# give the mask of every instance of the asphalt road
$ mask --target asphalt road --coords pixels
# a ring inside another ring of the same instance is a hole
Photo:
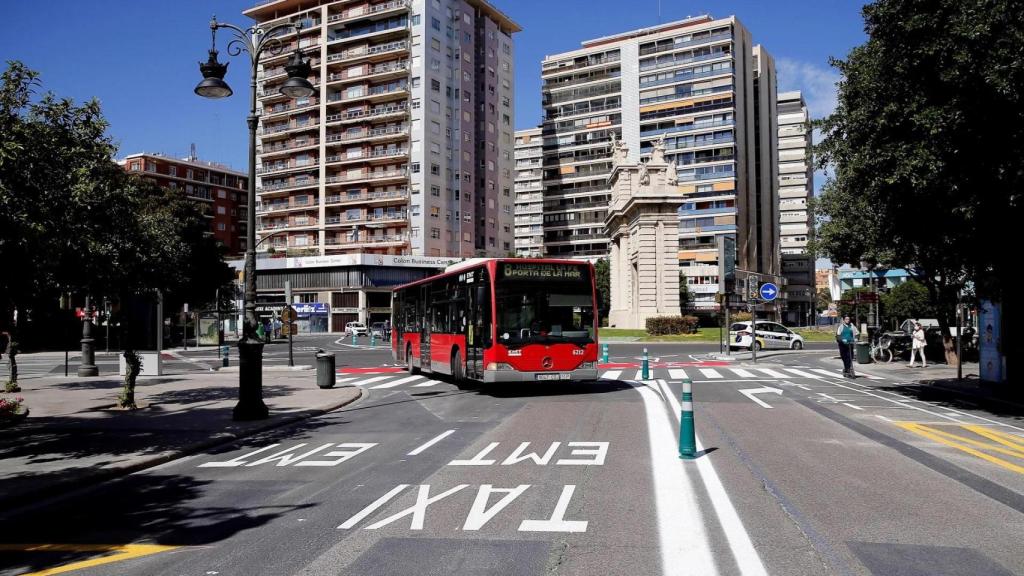
[[[339,384],[363,386],[365,399],[338,412],[252,438],[216,452],[183,459],[39,507],[0,523],[0,542],[56,545],[44,551],[0,553],[0,574],[19,574],[111,554],[109,545],[150,544],[169,548],[129,548],[122,560],[76,571],[80,575],[139,574],[207,575],[448,574],[816,574],[931,575],[1024,574],[1024,419],[1021,414],[994,414],[970,405],[922,398],[919,388],[864,372],[855,380],[841,378],[830,345],[817,350],[764,352],[754,365],[746,352],[731,363],[707,360],[717,345],[614,344],[601,381],[529,387],[496,386],[459,388],[442,380],[396,372],[354,373],[346,369],[390,365],[389,350],[306,336],[296,343],[296,358],[307,358],[321,346],[338,354]],[[688,461],[678,459],[679,403],[683,378],[692,380],[699,458]],[[266,363],[286,362],[287,348],[277,344],[267,347]],[[651,378],[641,382],[639,363],[646,345],[652,365]],[[203,350],[181,354],[187,364],[206,362]]]

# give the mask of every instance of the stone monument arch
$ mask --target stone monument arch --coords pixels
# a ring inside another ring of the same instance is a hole
[[[626,143],[613,139],[613,167],[608,182],[611,193],[611,200],[605,222],[605,231],[610,240],[610,287],[611,297],[609,325],[621,328],[645,328],[648,317],[680,314],[678,248],[679,208],[685,198],[677,187],[675,166],[666,162],[664,141],[660,138],[655,144],[651,159],[647,162],[629,162]]]

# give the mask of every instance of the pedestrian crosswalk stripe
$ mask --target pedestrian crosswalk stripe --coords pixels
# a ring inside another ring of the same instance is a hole
[[[800,377],[816,379],[820,378],[820,376],[799,370],[790,368],[786,368],[787,371]]]
[[[731,368],[732,371],[741,377],[746,378],[755,378],[757,375],[747,370],[738,368]]]
[[[699,368],[700,372],[706,377],[712,379],[719,379],[724,377],[720,373],[713,369]]]
[[[372,387],[372,389],[382,389],[395,387],[400,385],[406,383],[418,380],[424,377],[417,375],[413,375],[393,381],[380,384]]]
[[[428,379],[425,382],[416,384],[412,387],[428,387],[436,385],[440,381]]]
[[[688,378],[687,373],[682,369],[669,369],[669,374],[671,379],[675,380],[679,380]]]
[[[643,380],[642,375],[642,371],[640,371],[638,370],[635,375],[634,378],[635,381],[641,381]]]
[[[348,377],[344,378],[338,378],[334,381],[337,383],[343,383],[348,382],[355,379],[355,377]]]
[[[371,378],[358,382],[354,382],[354,385],[361,386],[365,386],[372,383],[377,382],[388,379],[392,377],[390,374],[386,376],[379,376]]]
[[[827,370],[821,369],[811,369],[811,371],[816,373],[835,378],[841,377],[841,375]]]
[[[770,369],[760,368],[757,370],[773,378],[786,378],[790,377],[786,374]]]
[[[601,379],[614,380],[618,379],[622,372],[621,370],[612,370],[604,373],[601,377]]]

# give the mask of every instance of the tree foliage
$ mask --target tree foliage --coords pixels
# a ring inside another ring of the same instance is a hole
[[[972,280],[996,291],[1010,278],[1012,263],[998,247],[1005,244],[1004,233],[1020,221],[1024,173],[1024,65],[1020,48],[1024,43],[1024,12],[1011,0],[876,0],[863,9],[869,39],[843,59],[832,61],[841,73],[836,112],[817,123],[825,138],[816,148],[819,165],[833,171],[815,205],[818,222],[815,250],[837,262],[918,269],[945,329],[951,318],[958,291]]]
[[[230,280],[230,271],[223,262],[223,251],[211,236],[201,206],[177,193],[125,172],[113,160],[116,148],[106,133],[107,125],[95,100],[82,105],[47,93],[33,101],[39,84],[38,75],[18,62],[10,62],[0,84],[0,264],[16,273],[0,274],[0,328],[10,325],[13,310],[30,308],[69,292],[117,297],[160,290],[169,298],[198,303],[212,301],[217,287]]]
[[[596,261],[594,265],[595,269],[595,281],[600,318],[603,320],[607,318],[610,307],[610,263],[607,257]]]
[[[827,288],[819,288],[816,293],[816,307],[819,313],[829,309],[830,304],[832,304],[831,291]]]
[[[930,296],[926,287],[917,281],[909,280],[898,285],[881,295],[882,308],[886,317],[900,321],[910,318],[916,319],[925,318],[935,318],[936,311],[930,300]]]

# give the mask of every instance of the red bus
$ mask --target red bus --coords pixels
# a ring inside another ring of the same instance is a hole
[[[392,350],[395,361],[406,366],[410,373],[421,371],[451,375],[457,382],[468,379],[484,382],[518,382],[556,380],[596,380],[598,358],[597,321],[593,265],[587,262],[543,259],[485,259],[454,265],[444,273],[395,288],[392,306]]]

